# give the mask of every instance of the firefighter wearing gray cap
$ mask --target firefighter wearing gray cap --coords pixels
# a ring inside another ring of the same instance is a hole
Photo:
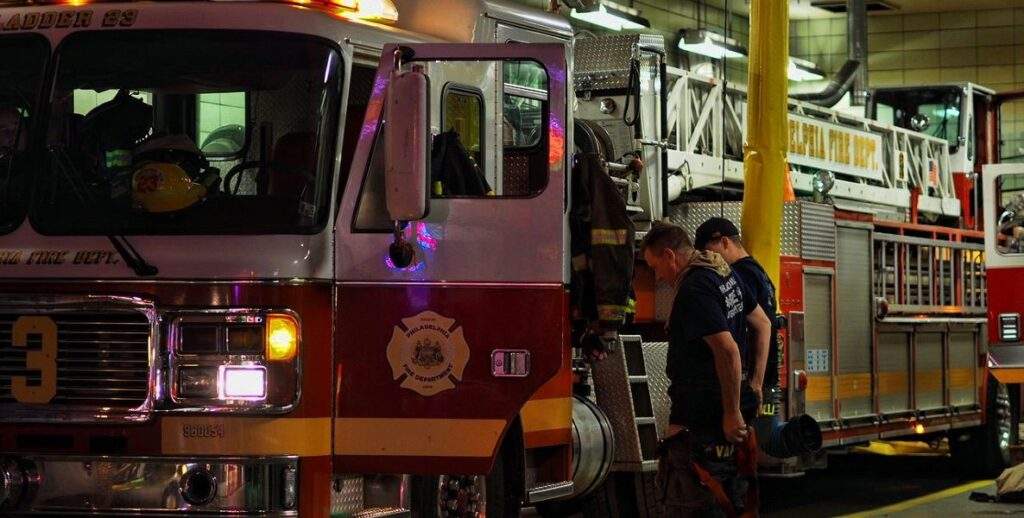
[[[765,353],[756,348],[756,344],[748,343],[747,350],[750,355],[746,360],[749,365],[766,364],[762,387],[753,387],[762,394],[778,385],[778,353],[777,332],[779,328],[777,314],[775,287],[764,268],[746,250],[741,239],[739,230],[730,220],[720,217],[713,217],[701,224],[695,232],[695,245],[697,249],[716,252],[723,257],[751,293],[758,304],[772,322],[772,332],[766,359],[753,357],[755,353]]]
[[[657,223],[646,235],[642,246],[644,259],[659,281],[674,284],[676,291],[668,324],[669,346],[666,366],[671,404],[669,426],[659,447],[658,482],[668,516],[756,516],[758,509],[756,474],[758,453],[755,434],[750,426],[760,403],[752,386],[759,386],[764,372],[763,364],[749,377],[742,372],[743,348],[748,327],[758,335],[757,344],[767,349],[770,321],[722,257],[716,253],[696,250],[683,228]]]
[[[771,320],[771,337],[766,349],[758,344],[748,334],[746,343],[747,356],[744,360],[747,371],[755,373],[749,381],[760,394],[761,409],[754,421],[759,447],[766,454],[779,459],[817,451],[821,445],[820,427],[813,418],[805,414],[795,416],[787,422],[783,422],[781,411],[782,394],[779,385],[779,352],[778,331],[785,323],[777,312],[775,287],[764,268],[747,253],[739,234],[739,229],[728,219],[717,217],[705,221],[696,231],[696,246],[700,249],[716,252],[723,257],[738,276],[759,306]],[[758,384],[756,374],[757,366],[764,366],[762,382]]]

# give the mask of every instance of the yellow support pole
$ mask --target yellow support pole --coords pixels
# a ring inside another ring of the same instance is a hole
[[[752,0],[750,12],[750,50],[748,72],[747,140],[744,156],[745,183],[742,211],[742,230],[744,243],[749,253],[762,264],[774,284],[779,287],[781,229],[788,146],[788,80],[787,73],[789,61],[788,41],[788,0]]]

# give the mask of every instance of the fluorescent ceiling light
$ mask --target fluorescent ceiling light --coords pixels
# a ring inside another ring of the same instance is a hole
[[[715,59],[732,58],[741,58],[746,56],[746,50],[734,40],[703,29],[696,30],[692,29],[683,29],[677,47],[684,51],[702,55]]]
[[[790,57],[787,72],[788,78],[792,81],[808,81],[821,80],[825,78],[825,73],[812,62],[798,58]]]
[[[599,0],[595,5],[584,9],[573,8],[570,14],[572,18],[603,27],[611,30],[618,31],[625,29],[644,29],[650,27],[650,22],[646,19],[639,16],[639,11],[616,3],[603,0]]]

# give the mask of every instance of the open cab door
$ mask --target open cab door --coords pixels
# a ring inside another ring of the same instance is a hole
[[[571,380],[567,299],[567,180],[569,135],[566,46],[558,44],[416,44],[385,46],[339,209],[336,233],[337,323],[334,355],[336,366],[334,465],[338,473],[480,474],[521,489],[521,452],[532,447],[571,448]]]
[[[1021,315],[1024,311],[1024,163],[985,164],[982,176],[986,225],[985,230],[985,247],[988,294],[988,331],[989,335],[988,364],[990,372],[1002,383],[1011,384],[1024,382],[1024,339],[1021,335]]]

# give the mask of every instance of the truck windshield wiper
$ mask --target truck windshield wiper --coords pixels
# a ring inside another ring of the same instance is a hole
[[[143,256],[135,249],[125,236],[108,235],[107,237],[123,260],[138,276],[143,277],[155,276],[159,271],[157,267],[147,262]]]
[[[64,150],[55,146],[48,148],[55,167],[64,177],[83,206],[96,206],[86,187],[81,184],[81,177]],[[106,236],[122,259],[138,276],[143,277],[155,276],[159,271],[157,267],[149,263],[145,259],[123,235],[108,235]]]

